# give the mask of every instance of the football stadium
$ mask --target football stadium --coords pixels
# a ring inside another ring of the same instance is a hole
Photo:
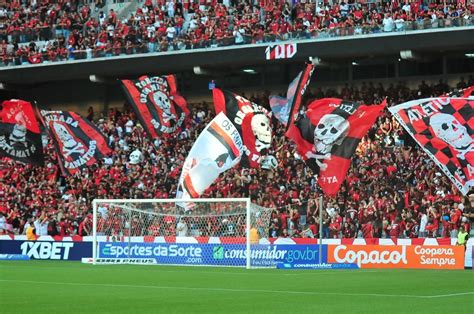
[[[198,0],[0,0],[0,313],[295,313],[474,313],[474,4],[472,0]]]

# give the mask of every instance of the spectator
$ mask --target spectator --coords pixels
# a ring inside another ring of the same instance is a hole
[[[32,219],[29,223],[27,228],[26,229],[26,237],[28,241],[35,241],[37,237],[36,238],[35,226],[33,222],[33,220]]]
[[[451,7],[445,12],[441,6],[435,6],[426,11],[421,9],[417,3],[403,4],[401,11],[398,5],[387,2],[379,2],[369,5],[342,2],[329,5],[316,4],[315,9],[309,4],[297,3],[293,5],[283,2],[268,2],[261,8],[257,5],[243,5],[239,3],[226,3],[203,2],[189,6],[187,10],[183,10],[183,3],[167,0],[154,6],[152,0],[146,0],[137,10],[122,20],[118,20],[116,12],[112,9],[107,13],[100,11],[97,18],[91,16],[91,7],[87,4],[46,2],[35,6],[27,1],[13,3],[8,1],[1,9],[3,28],[0,27],[0,35],[7,45],[14,46],[11,50],[1,52],[2,61],[8,65],[12,64],[21,65],[25,60],[32,64],[62,60],[98,57],[137,53],[208,47],[211,43],[216,46],[223,45],[286,40],[293,38],[310,38],[378,33],[382,28],[384,32],[403,31],[410,22],[417,22],[420,28],[468,25],[472,24],[472,3],[457,8]],[[24,50],[25,42],[52,39],[58,41],[55,47],[48,47],[43,51]],[[96,0],[96,12],[103,8],[105,1]],[[73,32],[75,39],[69,38]],[[231,36],[233,40],[225,40]],[[58,56],[58,50],[62,51]]]
[[[35,167],[14,162],[5,158],[0,158],[0,211],[9,231],[17,234],[31,232],[32,216],[36,221],[37,235],[91,235],[91,201],[96,198],[173,198],[182,165],[194,141],[213,116],[207,103],[193,105],[190,126],[185,135],[174,138],[150,141],[134,115],[127,108],[111,110],[107,116],[95,121],[106,136],[114,152],[112,156],[89,167],[72,177],[61,178],[53,145],[47,141],[45,147],[46,167]],[[323,214],[323,237],[351,238],[356,237],[455,237],[455,232],[472,216],[468,202],[461,206],[462,198],[447,178],[438,173],[435,165],[423,151],[412,143],[394,118],[385,110],[358,147],[346,179],[339,194],[325,200]],[[275,170],[231,168],[204,193],[206,197],[251,197],[256,204],[275,209],[272,226],[260,219],[257,231],[258,236],[268,235],[271,226],[273,236],[310,237],[309,229],[315,235],[319,233],[319,209],[314,200],[319,197],[314,178],[300,159],[294,159],[295,146],[283,137],[284,129],[280,124],[274,124],[275,140],[268,153],[277,158],[279,165]],[[411,90],[402,84],[380,86],[368,83],[358,86],[344,86],[341,91],[320,89],[309,92],[303,101],[304,105],[314,97],[340,97],[343,92],[345,97],[372,103],[379,102],[381,97],[387,95],[390,105],[418,97],[420,91],[435,95],[440,85],[423,82],[418,89]],[[176,220],[171,216],[142,231],[137,226],[141,222],[133,218],[131,234],[175,235],[178,228]],[[123,236],[126,228],[109,213],[106,207],[99,207],[98,233],[112,236]],[[211,222],[201,230],[188,221],[188,234],[215,235],[219,232],[230,234],[232,227],[242,233],[242,224],[230,219],[224,230],[216,229],[222,222]],[[397,134],[404,139],[401,145],[387,145],[385,139]],[[141,152],[140,163],[129,162],[130,156],[135,151]],[[253,101],[265,104],[266,94],[251,96]]]

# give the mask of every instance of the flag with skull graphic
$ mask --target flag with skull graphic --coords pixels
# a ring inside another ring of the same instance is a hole
[[[459,190],[465,195],[474,184],[474,98],[467,98],[438,97],[416,100],[401,104],[388,109],[414,139],[442,170]]]
[[[97,127],[90,122],[74,112],[56,111],[51,111],[41,110],[40,113],[42,122],[51,137],[58,156],[59,162],[64,175],[72,175],[79,171],[83,168],[95,164],[106,156],[111,154],[112,152],[108,145],[105,137]]]
[[[366,134],[385,106],[385,102],[380,105],[368,106],[333,98],[327,98],[313,101],[303,115],[298,115],[289,128],[285,135],[296,144],[298,152],[306,163],[318,177],[318,183],[325,194],[332,196],[336,194],[344,180],[351,163],[351,158],[355,151],[359,142]]]
[[[248,100],[243,97],[228,91],[215,88],[213,90],[213,97],[216,114],[223,112],[233,123],[241,135],[243,140],[244,148],[244,155],[241,161],[241,166],[256,168],[259,166],[264,150],[270,148],[272,139],[271,113],[263,107]]]
[[[33,109],[31,103],[21,100],[10,100],[3,102],[0,106],[0,157],[5,156],[21,162],[28,163],[40,166],[44,164],[44,160],[40,129]]]
[[[198,198],[218,177],[222,173],[238,164],[243,153],[243,142],[238,131],[231,121],[223,113],[219,113],[206,127],[201,133],[193,145],[184,163],[183,168],[178,185],[177,198],[183,199]]]
[[[185,99],[178,93],[176,79],[174,75],[160,76],[145,76],[140,77],[136,80],[122,80],[122,86],[128,99],[132,106],[141,124],[151,139],[155,139],[161,137],[169,137],[178,133],[185,127],[186,118],[189,116],[189,110]]]

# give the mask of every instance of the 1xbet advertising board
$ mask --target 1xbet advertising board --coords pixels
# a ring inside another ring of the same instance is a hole
[[[417,268],[432,269],[464,269],[464,247],[460,246],[424,246],[418,245],[404,246],[392,245],[394,246],[371,245],[339,245],[328,247],[327,263],[352,263],[356,264],[361,268],[409,268],[413,269]]]
[[[8,240],[4,241],[0,241],[0,254],[19,254],[28,256],[31,259],[40,259],[63,260],[80,260],[84,257],[90,257],[92,254],[92,242],[66,242],[55,241],[57,242],[49,241],[29,241]]]
[[[240,266],[246,265],[246,246],[242,244],[180,244],[158,243],[131,243],[109,242],[98,244],[98,258],[154,258],[157,263],[164,264],[193,265],[217,265]],[[319,247],[316,245],[252,245],[251,250],[251,264],[254,266],[275,266],[279,263],[319,263]],[[326,247],[323,245],[322,259],[326,261]]]

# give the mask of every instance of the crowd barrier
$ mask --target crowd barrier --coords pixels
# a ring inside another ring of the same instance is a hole
[[[440,269],[460,269],[473,267],[474,251],[474,240],[469,239],[466,252],[462,246],[455,246],[455,239],[324,239],[322,245],[322,260],[319,260],[319,246],[316,239],[299,239],[279,238],[277,239],[261,239],[259,243],[252,245],[251,255],[252,265],[259,267],[277,266],[281,264],[294,265],[323,264],[347,264],[359,268],[417,268]],[[101,236],[98,247],[98,259],[121,259],[125,258],[157,260],[161,264],[188,265],[223,265],[244,266],[246,262],[246,246],[243,238],[239,239],[220,237],[144,237],[116,238]],[[0,255],[13,254],[25,255],[32,259],[69,260],[79,260],[92,257],[92,237],[41,237],[36,241],[27,241],[25,236],[0,236]]]

